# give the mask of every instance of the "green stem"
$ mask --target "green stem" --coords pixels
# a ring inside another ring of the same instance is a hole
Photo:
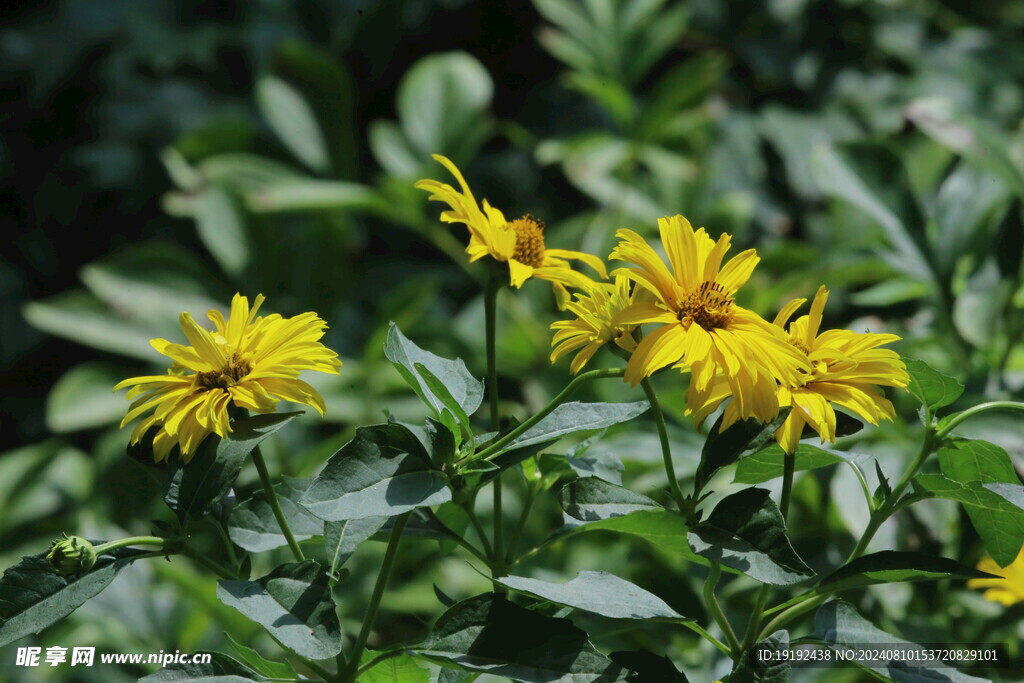
[[[576,377],[553,399],[541,410],[476,456],[481,459],[489,460],[501,453],[504,447],[529,430],[563,403],[581,384],[594,379],[616,377],[622,377],[625,369],[599,369],[582,373]]]
[[[655,420],[660,441],[664,465],[669,483],[671,494],[681,512],[686,509],[686,499],[679,485],[672,458],[671,449],[663,413],[655,391],[648,378],[645,378],[640,382],[648,399]]]
[[[727,656],[731,656],[731,652],[728,646],[723,643],[693,621],[686,621],[681,623],[705,639]]]
[[[493,551],[482,525],[474,510],[475,500],[475,496],[464,508],[466,511],[471,523],[479,538],[485,554],[488,558],[493,557]],[[488,566],[491,566],[491,561],[489,558],[487,561]]]
[[[1011,401],[994,401],[984,403],[974,406],[952,416],[938,427],[936,431],[936,440],[940,440],[949,434],[953,429],[966,420],[972,417],[985,412],[993,410],[1013,410],[1024,411],[1024,403]]]
[[[783,472],[783,482],[780,499],[779,509],[784,519],[788,517],[788,511],[790,503],[795,470],[795,454],[789,453],[784,453]]]
[[[489,402],[491,430],[497,432],[500,428],[500,417],[497,375],[496,350],[496,307],[498,294],[500,286],[497,276],[491,275],[488,280],[485,290],[484,298],[485,308],[485,335],[487,366],[487,386]]]
[[[138,536],[134,537],[130,537],[108,542],[93,548],[97,556],[115,549],[135,545],[154,545],[163,547],[168,539],[152,536]]]
[[[220,520],[215,520],[211,518],[207,518],[215,528],[228,554],[229,559],[234,567],[238,567],[239,563],[237,554],[235,550],[234,544],[231,540],[223,524]]]
[[[493,481],[493,555],[494,559],[493,563],[492,572],[494,576],[502,576],[506,573],[504,569],[505,564],[503,534],[502,492],[501,481],[501,472],[498,472]]]
[[[538,492],[533,482],[529,482],[527,487],[526,498],[516,527],[512,537],[509,543],[506,559],[506,565],[513,564],[515,560],[514,556],[517,552],[524,528],[527,522]]]
[[[293,534],[281,508],[279,501],[272,485],[267,467],[259,446],[256,446],[251,453],[261,480],[266,499],[270,506],[281,530],[296,560],[301,562],[306,559],[300,547]]]
[[[728,643],[733,657],[738,657],[741,651],[739,641],[718,601],[715,591],[721,572],[721,567],[720,563],[712,561],[709,574],[705,582],[703,591],[705,602],[712,616],[718,624]]]
[[[401,537],[411,513],[411,511],[398,516],[395,520],[374,589],[371,595],[369,606],[360,631],[353,647],[349,661],[349,677],[353,679],[358,668],[361,655],[372,629],[373,622],[390,575]]]

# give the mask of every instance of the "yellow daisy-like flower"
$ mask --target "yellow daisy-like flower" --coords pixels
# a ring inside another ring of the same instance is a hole
[[[600,259],[590,254],[568,250],[547,248],[544,239],[544,224],[529,215],[508,222],[502,212],[488,203],[486,199],[479,205],[460,171],[448,158],[436,154],[432,157],[446,167],[457,180],[462,192],[448,184],[426,178],[415,183],[415,187],[432,192],[430,199],[446,202],[451,208],[441,214],[441,221],[464,223],[470,231],[470,240],[466,250],[472,262],[489,255],[498,261],[509,264],[510,284],[518,288],[529,278],[534,277],[552,282],[560,308],[564,308],[570,298],[566,287],[587,290],[593,282],[589,277],[572,269],[566,259],[580,260],[598,272],[603,279],[607,278],[606,266]]]
[[[823,312],[829,292],[821,285],[812,303],[810,312],[789,324],[788,333],[790,343],[805,355],[811,366],[811,373],[800,375],[798,382],[781,383],[778,389],[779,406],[792,406],[793,410],[776,434],[776,441],[789,453],[794,452],[806,423],[820,436],[822,442],[835,442],[836,416],[831,403],[845,408],[876,426],[881,419],[893,420],[895,415],[892,403],[882,395],[877,386],[906,387],[910,381],[905,366],[895,351],[877,347],[900,340],[895,334],[859,333],[842,329],[829,330],[819,334]],[[782,330],[793,313],[807,300],[795,299],[782,308],[773,323]]]
[[[570,366],[571,373],[575,375],[584,367],[598,350],[608,343],[613,343],[627,352],[633,352],[636,342],[632,334],[636,324],[618,324],[617,318],[621,312],[634,303],[636,293],[642,290],[636,287],[631,295],[631,281],[619,275],[613,283],[595,283],[586,293],[577,293],[574,300],[567,305],[568,310],[576,314],[578,319],[558,321],[552,324],[551,328],[556,331],[552,340],[553,350],[550,357],[552,363],[574,351],[578,351]]]
[[[999,579],[970,579],[967,583],[967,588],[978,589],[986,589],[982,596],[988,600],[1008,606],[1024,601],[1024,548],[1008,567],[1002,568],[991,558],[986,556],[977,565],[978,570],[1004,577]]]
[[[134,400],[120,426],[153,410],[132,432],[131,443],[137,443],[151,427],[160,426],[153,442],[155,461],[164,461],[176,443],[183,461],[189,462],[200,444],[211,432],[223,437],[232,431],[229,416],[231,406],[263,413],[274,412],[279,399],[309,405],[323,415],[325,411],[323,399],[313,387],[297,378],[302,370],[311,370],[336,374],[341,364],[336,354],[319,342],[327,324],[311,311],[288,319],[276,314],[264,317],[256,315],[265,298],[258,294],[251,309],[247,297],[235,294],[228,321],[217,309],[209,311],[208,316],[216,328],[211,332],[198,325],[189,313],[182,313],[179,322],[190,345],[175,344],[164,339],[155,339],[150,342],[156,350],[174,361],[167,374],[131,378],[116,384],[114,391],[131,386],[126,398]]]
[[[772,419],[779,412],[775,394],[776,380],[795,384],[801,370],[810,371],[806,358],[787,341],[783,333],[754,313],[735,304],[733,296],[748,279],[759,259],[753,249],[744,251],[722,265],[723,258],[730,246],[731,237],[725,233],[715,242],[702,228],[695,231],[685,217],[680,216],[658,219],[661,238],[669,259],[669,266],[641,236],[630,230],[618,230],[619,241],[610,258],[631,262],[638,267],[617,269],[613,274],[630,278],[653,295],[655,302],[635,302],[619,315],[620,324],[660,324],[635,347],[624,376],[633,385],[669,364],[691,373],[688,403],[692,410],[704,404],[717,386],[716,377],[721,376],[734,399],[736,418]]]

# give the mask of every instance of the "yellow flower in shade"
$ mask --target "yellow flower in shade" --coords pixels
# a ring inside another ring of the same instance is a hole
[[[618,230],[619,241],[610,258],[631,262],[638,267],[617,269],[612,275],[624,275],[653,294],[654,302],[635,302],[619,315],[620,324],[659,324],[637,345],[627,365],[625,379],[634,385],[669,364],[691,373],[688,403],[692,410],[704,404],[717,386],[716,377],[721,377],[734,399],[736,418],[770,419],[779,413],[775,394],[776,381],[797,382],[800,370],[810,371],[805,355],[788,343],[782,331],[763,320],[760,316],[735,304],[733,296],[748,279],[759,259],[753,249],[741,252],[722,266],[723,258],[730,246],[731,237],[725,233],[715,242],[701,229],[695,231],[683,216],[658,219],[661,238],[669,260],[668,266],[641,236],[630,230]]]
[[[990,557],[983,557],[977,566],[978,570],[1004,577],[997,579],[970,579],[967,583],[967,588],[978,589],[986,589],[982,596],[988,600],[1008,606],[1024,601],[1024,548],[1008,567],[1002,568]]]
[[[167,458],[172,447],[177,443],[183,462],[189,462],[200,444],[211,432],[223,437],[232,431],[229,416],[231,406],[263,413],[274,412],[279,399],[309,405],[323,415],[325,411],[323,399],[313,387],[297,378],[302,370],[311,370],[336,374],[341,364],[336,354],[319,342],[327,324],[314,313],[307,312],[288,319],[274,313],[265,317],[256,315],[264,300],[262,295],[257,296],[251,309],[247,297],[235,294],[227,322],[219,311],[212,310],[207,314],[216,329],[209,331],[198,325],[189,313],[182,313],[179,321],[190,346],[175,344],[163,339],[153,339],[150,345],[174,361],[167,374],[131,378],[116,384],[114,391],[131,386],[126,398],[134,400],[120,426],[153,410],[133,431],[131,442],[136,444],[151,427],[160,427],[153,441],[155,459],[159,462]]]
[[[556,330],[552,342],[554,348],[551,354],[551,362],[555,363],[558,359],[574,351],[578,351],[570,366],[571,373],[575,375],[582,369],[598,350],[608,343],[614,343],[627,352],[632,352],[636,345],[632,332],[637,325],[622,325],[617,323],[617,316],[634,302],[634,296],[641,288],[634,288],[634,293],[630,292],[631,283],[626,277],[618,276],[613,283],[594,283],[588,291],[576,294],[573,301],[567,304],[567,309],[577,315],[577,319],[558,321],[552,324],[551,329]]]
[[[544,224],[529,215],[508,222],[502,212],[488,203],[486,199],[479,205],[460,171],[449,159],[441,155],[432,155],[457,179],[461,192],[448,184],[429,179],[419,180],[414,187],[432,192],[430,199],[446,202],[451,208],[440,215],[443,222],[461,222],[469,228],[470,238],[466,251],[472,262],[489,255],[498,261],[509,264],[510,284],[518,288],[529,278],[534,277],[552,282],[560,308],[564,308],[570,298],[566,287],[587,290],[593,281],[589,277],[572,269],[566,259],[582,261],[599,273],[602,279],[608,278],[605,265],[599,258],[582,252],[547,248],[544,239]]]

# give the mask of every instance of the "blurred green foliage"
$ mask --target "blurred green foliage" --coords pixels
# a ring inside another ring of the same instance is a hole
[[[389,413],[412,420],[424,412],[382,354],[389,320],[436,354],[463,357],[477,377],[484,373],[482,271],[465,261],[463,232],[443,225],[413,181],[441,175],[429,154],[445,153],[469,175],[475,191],[512,214],[531,212],[547,222],[549,245],[607,255],[619,226],[653,234],[656,218],[677,213],[758,250],[763,259],[744,304],[764,314],[826,282],[833,291],[825,324],[900,334],[900,350],[959,377],[968,389],[956,406],[1024,395],[1024,230],[1020,208],[1024,197],[1024,2],[773,0],[760,4],[647,0],[536,0],[531,4],[384,0],[143,3],[108,0],[94,3],[13,3],[0,34],[6,105],[0,162],[5,178],[3,224],[15,238],[0,260],[4,430],[10,450],[0,455],[0,566],[37,551],[62,531],[98,536],[146,532],[160,505],[156,489],[124,452],[128,434],[116,428],[127,404],[109,388],[123,377],[162,369],[148,339],[178,339],[177,315],[225,307],[234,292],[267,294],[269,307],[286,315],[314,309],[331,324],[326,343],[345,359],[340,377],[316,381],[329,406],[326,422],[303,418],[266,449],[274,468],[291,476],[310,476],[353,429]],[[109,651],[191,650],[223,644],[222,626],[236,641],[273,650],[255,626],[216,601],[209,580],[177,561],[135,567],[99,598],[45,634],[44,643],[96,645]],[[1003,611],[958,585],[880,586],[862,593],[860,606],[909,639],[973,643],[1021,636],[1018,610]],[[532,283],[502,301],[498,338],[502,390],[524,417],[566,383],[566,367],[549,367],[549,323],[558,317],[546,287]],[[431,540],[405,545],[382,627],[390,643],[420,636],[439,609],[435,590],[459,599],[483,590],[488,582]],[[613,570],[658,594],[684,614],[699,614],[698,589],[669,554],[649,545],[609,544],[590,534],[547,550],[540,576],[590,569]],[[799,477],[793,503],[798,551],[818,567],[836,563],[865,519],[843,499],[852,475],[829,468]],[[973,564],[980,551],[973,528],[949,501],[929,501],[881,535],[891,547],[926,548]],[[655,434],[642,423],[592,445],[586,456],[626,465],[621,475],[636,490],[653,492],[663,485]],[[685,632],[613,631],[587,628],[601,647],[669,651],[700,680],[722,675]],[[866,430],[849,441],[894,470],[918,428],[910,399],[895,396],[905,422]],[[683,475],[692,475],[700,439],[682,417],[682,390],[659,376]],[[1014,421],[995,417],[963,428],[1007,448],[1021,470],[1024,437]],[[372,544],[354,558],[352,619],[358,619],[382,549]],[[536,505],[523,542],[537,544],[561,523],[558,505],[546,499]],[[597,386],[601,400],[637,400],[625,387]],[[739,594],[755,587],[735,580],[724,589]],[[257,486],[251,472],[238,482],[246,492]]]

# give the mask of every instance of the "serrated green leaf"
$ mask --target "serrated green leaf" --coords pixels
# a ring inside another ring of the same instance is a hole
[[[567,514],[582,521],[595,521],[628,514],[639,510],[650,509],[663,509],[657,502],[646,496],[595,477],[588,477],[572,481],[562,488],[559,496],[561,504]]]
[[[396,422],[359,428],[355,437],[332,456],[324,468],[316,477],[301,499],[300,504],[324,521],[339,521],[379,516],[389,517],[422,507],[438,505],[452,499],[447,475],[431,467],[421,444],[407,428]]]
[[[984,572],[968,567],[949,559],[913,552],[883,551],[857,558],[822,579],[817,588],[817,592],[835,592],[852,588],[882,583],[950,579],[993,578]]]
[[[596,650],[589,642],[586,634],[567,619],[547,617],[514,604],[501,595],[484,594],[457,603],[438,619],[426,641],[409,650],[414,654],[426,657],[441,664],[509,678],[527,683],[548,683],[558,681],[569,683],[620,681],[624,679],[625,671]]]
[[[684,616],[674,610],[660,598],[632,583],[607,572],[582,571],[566,583],[555,583],[518,576],[507,576],[494,579],[497,583],[513,590],[525,593],[541,600],[615,619],[653,619],[686,620]]]
[[[266,576],[254,581],[222,580],[218,582],[217,595],[219,599],[262,626],[283,644],[298,654],[313,659],[325,659],[336,656],[342,649],[341,629],[326,572],[316,561],[308,560],[303,562],[280,565]]]
[[[503,451],[509,451],[555,440],[569,434],[580,431],[600,429],[635,418],[648,410],[649,404],[645,401],[628,403],[591,403],[571,402],[560,405],[536,424],[507,445]]]
[[[783,475],[785,453],[781,447],[774,443],[739,461],[734,478],[734,483],[747,484],[757,484],[772,480]],[[832,452],[806,444],[799,444],[794,454],[795,462],[795,471],[803,471],[816,469],[844,461],[844,459]]]
[[[323,522],[324,544],[328,562],[328,570],[331,576],[336,576],[338,571],[361,543],[371,537],[381,529],[387,521],[388,517],[366,517],[361,519],[347,520],[336,522]]]
[[[227,494],[242,468],[248,455],[266,438],[280,429],[303,412],[293,412],[242,417],[232,421],[232,431],[223,439],[212,433],[202,442],[190,462],[186,465],[177,459],[168,474],[168,479],[164,499],[167,504],[182,520],[200,518],[208,514],[215,504]]]
[[[943,473],[951,479],[964,483],[974,481],[987,482],[1019,483],[1019,479],[1012,460],[1004,449],[987,441],[954,437],[943,441],[938,451],[938,460]]]
[[[273,510],[266,499],[265,493],[261,490],[232,509],[228,524],[229,536],[234,543],[251,552],[264,552],[287,544]],[[302,541],[321,534],[325,523],[297,503],[312,481],[308,478],[298,479],[285,476],[274,488],[280,506],[296,539]]]
[[[931,411],[952,404],[963,392],[964,386],[956,379],[943,374],[933,369],[922,361],[905,357],[904,360],[910,380],[907,390],[921,401],[924,406]]]
[[[430,673],[429,669],[418,664],[414,658],[404,653],[394,657],[390,657],[368,669],[359,675],[359,683],[430,683]],[[368,664],[378,653],[368,650],[363,653],[361,660],[361,666]]]

